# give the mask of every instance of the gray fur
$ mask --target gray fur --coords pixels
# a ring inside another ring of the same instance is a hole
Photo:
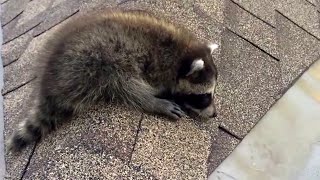
[[[102,12],[81,17],[67,24],[56,32],[43,48],[43,55],[39,57],[39,61],[44,62],[43,74],[41,78],[39,103],[35,118],[23,122],[21,127],[14,133],[8,144],[8,149],[16,151],[21,149],[30,142],[38,140],[56,128],[59,123],[68,119],[75,113],[81,112],[87,107],[100,101],[116,101],[146,112],[165,115],[172,119],[178,119],[186,115],[178,105],[166,99],[162,99],[157,96],[164,91],[169,91],[173,93],[207,93],[211,91],[216,79],[216,70],[210,55],[210,50],[205,43],[200,43],[191,33],[184,29],[173,25],[165,20],[160,19],[139,11],[124,12],[120,11]],[[203,58],[205,65],[203,72],[199,71],[186,75],[192,63],[190,58]],[[207,78],[197,78],[201,75]]]

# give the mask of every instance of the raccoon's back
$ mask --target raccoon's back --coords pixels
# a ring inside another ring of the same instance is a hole
[[[118,11],[114,12],[100,13],[83,16],[68,23],[54,34],[47,44],[44,59],[47,59],[43,79],[43,94],[47,93],[71,95],[85,93],[91,90],[91,93],[102,92],[101,88],[113,87],[112,83],[120,78],[125,78],[124,73],[133,77],[137,77],[141,74],[141,70],[146,64],[157,63],[157,66],[168,66],[173,63],[166,58],[160,58],[162,51],[172,51],[173,53],[181,47],[186,47],[194,37],[188,32],[169,23],[164,20],[156,18],[148,14],[134,11],[126,12]],[[159,67],[163,69],[168,69],[168,67]]]
[[[123,92],[117,92],[122,88],[115,88],[116,81],[120,81],[125,77],[124,73],[128,74],[132,77],[138,77],[139,71],[139,62],[134,60],[145,61],[149,56],[149,51],[147,47],[150,47],[148,39],[144,38],[139,34],[137,29],[125,27],[126,25],[101,18],[91,17],[86,17],[89,21],[85,24],[82,18],[67,24],[54,34],[51,39],[47,42],[42,58],[44,61],[44,71],[43,71],[41,91],[43,96],[51,96],[68,97],[70,101],[79,102],[88,102],[98,100],[105,93],[114,96]],[[107,89],[110,92],[106,93]]]
[[[109,53],[120,53],[122,52],[128,54],[136,52],[140,52],[151,47],[154,49],[161,46],[163,47],[169,44],[175,44],[177,48],[188,46],[190,42],[196,38],[190,32],[183,28],[173,24],[164,19],[153,16],[146,12],[138,11],[127,11],[115,10],[113,11],[105,11],[93,13],[79,17],[66,24],[56,32],[49,45],[48,49],[56,50],[60,48],[62,42],[65,46],[62,47],[66,49],[71,49],[77,52],[81,52],[81,50],[93,51],[94,50],[98,51],[102,50],[101,52],[109,51]]]

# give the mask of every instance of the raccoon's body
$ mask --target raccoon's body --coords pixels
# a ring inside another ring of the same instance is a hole
[[[216,70],[211,56],[212,50],[216,48],[216,44],[200,43],[192,34],[183,28],[177,27],[162,19],[156,18],[146,13],[139,11],[115,11],[111,12],[96,13],[79,18],[70,22],[56,32],[43,48],[44,53],[39,60],[46,63],[41,78],[39,104],[35,119],[29,119],[21,124],[19,129],[14,133],[8,144],[9,150],[19,150],[32,141],[36,141],[46,134],[55,129],[57,124],[76,113],[99,101],[117,101],[146,112],[162,114],[174,119],[180,119],[185,114],[178,105],[171,101],[159,98],[158,95],[165,91],[175,94],[209,94],[213,95],[216,78]]]

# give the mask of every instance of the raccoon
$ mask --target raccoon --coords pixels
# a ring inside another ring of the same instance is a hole
[[[186,29],[171,23],[163,18],[156,17],[145,11],[108,10],[79,17],[69,22],[59,29],[47,42],[39,59],[40,62],[45,62],[39,88],[39,104],[34,119],[29,119],[23,122],[9,140],[7,147],[9,151],[19,151],[33,141],[38,141],[44,136],[57,128],[57,125],[76,114],[83,111],[89,106],[101,101],[110,102],[119,102],[134,108],[148,113],[159,114],[166,116],[174,121],[187,115],[179,105],[171,100],[158,97],[161,93],[168,92],[177,97],[187,97],[186,101],[194,105],[197,100],[192,97],[198,94],[212,98],[216,84],[217,70],[212,57],[212,53],[219,45],[207,42],[202,42]],[[209,118],[215,114],[214,108],[201,115]],[[206,103],[206,107],[213,107],[213,101]],[[200,109],[204,107],[199,105]]]

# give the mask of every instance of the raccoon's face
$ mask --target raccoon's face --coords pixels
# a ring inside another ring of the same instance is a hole
[[[185,109],[188,113],[190,115],[196,118],[201,118],[199,119],[205,120],[213,118],[217,116],[216,108],[215,107],[214,102],[214,98],[213,94],[177,94],[175,95],[174,96],[174,101]]]
[[[182,63],[179,70],[179,74],[176,88],[174,94],[176,94],[178,98],[180,103],[183,103],[183,106],[197,114],[203,118],[211,118],[216,116],[216,111],[214,103],[214,94],[217,82],[217,69],[214,63],[212,55],[213,51],[218,48],[218,44],[209,44],[207,45],[198,45],[191,47],[183,58]]]

